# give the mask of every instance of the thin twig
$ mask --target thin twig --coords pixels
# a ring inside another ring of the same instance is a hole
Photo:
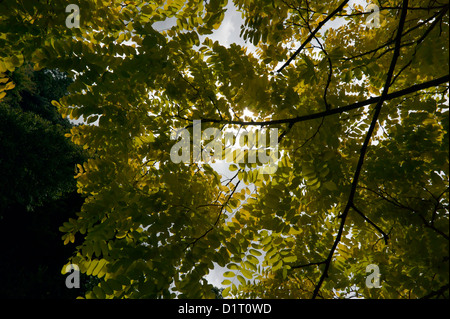
[[[340,12],[349,1],[350,0],[344,0],[340,5],[323,20],[322,20],[314,30],[295,52],[284,64],[282,67],[277,70],[277,72],[281,72],[284,68],[290,64],[292,60],[296,59],[295,58],[304,48],[314,37],[317,32],[332,18],[339,12]]]
[[[381,233],[384,239],[386,245],[388,245],[388,240],[389,236],[378,226],[366,216],[353,204],[352,207],[352,209],[356,211],[362,218],[370,224],[380,233]]]

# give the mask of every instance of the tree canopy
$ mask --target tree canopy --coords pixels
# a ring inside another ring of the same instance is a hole
[[[10,76],[15,86],[0,103],[0,135],[1,139],[0,150],[2,156],[0,162],[2,170],[2,179],[8,182],[2,183],[0,195],[1,214],[3,209],[9,209],[18,203],[30,209],[57,198],[62,194],[73,191],[76,185],[73,166],[84,161],[81,147],[76,146],[63,135],[70,131],[71,125],[67,119],[63,119],[51,101],[62,97],[71,80],[56,71],[44,70],[33,72],[29,65],[25,65]]]
[[[76,193],[76,181],[74,177],[74,165],[85,160],[81,147],[75,145],[64,136],[72,126],[67,119],[63,119],[51,101],[62,97],[71,79],[56,70],[47,70],[33,71],[31,66],[26,63],[10,75],[15,86],[0,103],[0,169],[1,173],[0,194],[0,283],[0,298],[31,298],[35,299],[54,298],[75,298],[81,292],[67,289],[63,280],[54,280],[60,276],[61,265],[71,256],[74,247],[63,243],[60,239],[61,234],[58,230],[62,223],[79,211],[83,200],[80,194]]]
[[[264,1],[234,0],[234,5],[242,14],[241,36],[257,47],[256,53],[234,43],[227,47],[207,37],[223,22],[227,0],[109,1],[79,0],[79,27],[67,27],[66,1],[26,2],[1,1],[0,98],[6,98],[14,84],[11,75],[25,61],[31,61],[36,69],[47,68],[63,70],[73,78],[68,94],[53,103],[64,117],[84,120],[85,125],[73,127],[66,136],[86,149],[90,158],[77,167],[77,189],[86,199],[78,214],[61,225],[63,243],[75,243],[76,249],[68,263],[78,264],[84,274],[98,276],[101,282],[83,297],[92,298],[215,298],[205,276],[218,265],[228,269],[224,274],[224,296],[276,298],[406,298],[449,297],[449,148],[448,73],[449,1],[379,1],[376,23],[368,21],[375,13],[347,0],[305,1],[278,0]],[[235,129],[278,129],[279,159],[275,173],[263,175],[257,163],[246,162],[231,166],[235,175],[226,180],[206,162],[173,163],[170,158],[173,131],[183,128],[192,131],[194,120],[201,120],[202,128]],[[377,265],[381,275],[380,288],[368,288],[366,266]],[[176,23],[168,30],[156,31],[154,23],[171,19]],[[330,22],[342,20],[340,26],[330,28]]]

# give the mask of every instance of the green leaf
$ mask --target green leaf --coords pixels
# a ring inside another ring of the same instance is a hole
[[[228,297],[230,293],[231,287],[229,287],[225,288],[222,292],[222,296],[225,298]]]
[[[114,279],[110,279],[106,280],[107,285],[112,289],[116,291],[118,291],[122,289],[122,284],[118,281]]]
[[[328,190],[333,191],[338,190],[337,186],[336,185],[333,181],[326,181],[328,182],[324,182],[323,184]]]
[[[93,293],[95,294],[98,299],[105,299],[105,294],[102,289],[98,286],[95,286],[93,289]]]
[[[103,274],[106,272],[102,272],[102,270],[106,264],[106,260],[105,259],[101,259],[97,264],[92,272],[92,273],[93,276],[97,276],[102,277],[98,274],[102,273]]]
[[[268,236],[264,238],[261,242],[262,245],[266,246],[272,241],[272,237]]]
[[[235,273],[231,271],[226,271],[228,272],[224,272],[223,275],[225,277],[234,277],[235,275]]]
[[[250,249],[249,252],[251,254],[254,256],[260,256],[263,254],[259,251],[254,249]]]
[[[231,283],[231,281],[227,279],[225,280],[223,280],[221,284],[225,286],[232,284]]]
[[[89,262],[89,266],[87,267],[86,274],[88,275],[92,275],[92,273],[98,264],[99,262],[99,260],[95,259]]]
[[[287,263],[291,263],[296,261],[297,260],[297,256],[293,255],[291,256],[285,257],[283,258],[283,262]]]
[[[242,285],[246,285],[246,280],[240,275],[238,275],[236,276],[239,281]]]
[[[240,268],[239,266],[233,263],[231,263],[227,265],[227,268],[231,270],[239,270]]]
[[[240,270],[243,276],[248,279],[252,279],[253,277],[252,273],[248,270],[243,268]]]
[[[259,260],[255,257],[252,255],[248,255],[246,256],[248,261],[253,264],[258,264],[259,262]]]
[[[115,292],[114,291],[110,286],[108,282],[105,281],[100,284],[101,288],[105,294],[106,295],[111,295]]]

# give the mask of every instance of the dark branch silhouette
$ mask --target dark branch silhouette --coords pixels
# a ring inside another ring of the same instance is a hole
[[[312,31],[308,37],[295,52],[284,64],[277,72],[281,72],[286,66],[288,66],[303,49],[314,37],[317,32],[332,18],[339,12],[340,12],[349,1],[345,0],[332,12],[323,20],[319,23],[317,27]]]
[[[394,53],[390,64],[382,94],[377,103],[375,109],[370,126],[360,152],[358,163],[354,174],[348,199],[344,210],[340,216],[341,222],[337,236],[326,260],[324,269],[318,283],[317,284],[313,293],[313,299],[316,298],[325,279],[328,275],[328,271],[332,261],[333,256],[340,241],[342,236],[346,220],[351,207],[353,207],[353,202],[366,153],[368,146],[376,125],[379,114],[380,114],[383,103],[387,97],[392,78],[397,61],[400,54],[400,49],[402,34],[407,12],[408,0],[404,0],[396,37]]]

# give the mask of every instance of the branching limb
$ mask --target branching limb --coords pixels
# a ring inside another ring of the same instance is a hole
[[[388,41],[374,49],[365,52],[360,54],[349,57],[343,58],[341,59],[346,61],[353,60],[356,58],[362,57],[369,54],[374,54],[381,49],[385,48],[394,43],[396,39],[389,39]],[[404,36],[418,28],[419,28],[424,25],[436,18],[440,13],[441,12],[436,12],[434,15],[419,23],[415,25],[409,29],[404,32],[402,36]],[[415,44],[415,42],[411,42],[406,44],[402,44],[402,46],[407,46]],[[379,57],[393,49],[388,48],[390,49],[388,49],[378,56]],[[448,8],[448,4],[442,7],[449,9]]]
[[[349,1],[350,0],[344,0],[340,5],[323,20],[319,23],[317,27],[310,33],[308,37],[295,52],[285,63],[277,72],[280,72],[294,60],[295,58],[304,48],[314,37],[317,32],[332,18],[339,12],[340,12]]]
[[[324,105],[325,103],[325,109],[328,110],[330,109],[330,105],[327,101],[327,94],[329,86],[331,82],[333,72],[333,68],[331,59],[324,47],[323,45],[315,35],[314,34],[314,38],[318,44],[320,49],[324,53],[328,63],[329,68],[327,81],[326,84],[323,95]],[[302,19],[310,32],[311,33],[313,32],[311,28],[309,22],[309,18],[307,21],[303,16],[302,14],[299,10],[299,14]],[[309,13],[309,5],[307,0],[306,2],[308,10],[307,12]]]
[[[239,121],[233,120],[231,121],[206,118],[201,118],[202,122],[207,123],[213,123],[232,124],[246,126],[265,126],[283,124],[296,123],[329,116],[346,112],[379,102],[383,96],[376,96],[378,97],[373,97],[366,100],[350,104],[345,106],[332,109],[325,111],[299,116],[293,118],[262,121]],[[450,74],[445,75],[445,76],[419,84],[414,85],[404,89],[391,93],[390,93],[383,97],[383,101],[386,101],[416,92],[422,90],[440,85],[448,82],[450,78]],[[183,118],[181,119],[192,122],[194,119]]]
[[[231,199],[239,185],[241,181],[239,180],[234,187],[232,191],[225,201],[221,206],[220,204],[220,209],[217,217],[216,220],[212,226],[204,233],[190,242],[186,245],[185,250],[190,246],[194,246],[197,242],[203,238],[216,227],[223,213],[223,211],[228,204],[229,200]]]
[[[391,86],[395,81],[406,68],[410,66],[413,61],[416,54],[417,54],[417,50],[419,46],[425,39],[428,35],[434,28],[442,19],[447,12],[449,8],[446,5],[439,13],[438,17],[435,18],[435,19],[429,27],[419,39],[417,40],[415,48],[411,58],[408,63],[403,66],[400,70],[394,77],[391,83]]]
[[[353,204],[352,207],[352,209],[358,213],[362,218],[370,224],[383,236],[385,244],[388,245],[388,240],[389,236],[378,226],[366,216]]]
[[[447,285],[444,285],[440,288],[439,289],[428,294],[422,297],[421,299],[429,299],[435,297],[444,296],[444,292],[449,291],[450,287],[450,285],[449,284],[445,284]]]
[[[280,143],[284,137],[292,128],[294,124],[295,123],[289,123],[288,126],[282,133],[278,138],[278,143]]]
[[[438,229],[431,223],[426,220],[425,217],[420,214],[418,214],[418,215],[423,222],[425,226],[426,227],[431,229],[443,237],[447,240],[449,240],[449,236],[447,235],[442,231]]]
[[[384,87],[380,98],[375,107],[375,111],[365,139],[360,151],[360,154],[358,162],[354,175],[347,203],[342,214],[340,215],[341,221],[337,236],[326,260],[324,269],[318,283],[317,284],[313,293],[313,300],[317,297],[324,280],[328,277],[328,270],[331,264],[332,258],[342,236],[345,224],[346,218],[350,209],[353,205],[353,201],[364,161],[366,152],[377,122],[378,117],[381,111],[382,105],[387,96],[393,74],[400,52],[400,48],[403,29],[406,18],[408,4],[408,0],[404,0],[398,28],[396,36],[395,47],[394,52],[386,78]]]

